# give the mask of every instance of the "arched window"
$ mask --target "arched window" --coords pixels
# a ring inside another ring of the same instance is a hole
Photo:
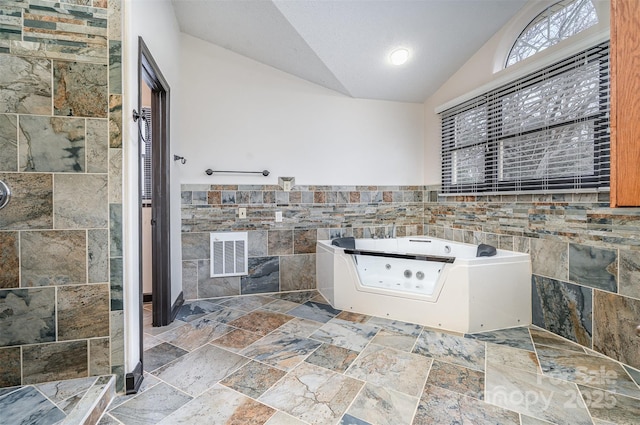
[[[514,44],[507,58],[505,67],[512,65],[564,40],[598,23],[597,12],[591,0],[562,0],[550,6],[537,16],[521,33]]]

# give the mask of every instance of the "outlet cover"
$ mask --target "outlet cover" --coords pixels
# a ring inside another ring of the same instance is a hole
[[[275,214],[275,221],[278,222],[282,222],[282,212],[280,211],[276,211]]]
[[[246,213],[247,215],[246,208],[238,208],[238,218],[241,219],[246,219]]]

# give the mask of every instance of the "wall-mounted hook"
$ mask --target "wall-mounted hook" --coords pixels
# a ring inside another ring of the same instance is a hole
[[[186,164],[186,159],[184,157],[176,155],[174,155],[174,161],[178,161],[179,160],[183,165]]]

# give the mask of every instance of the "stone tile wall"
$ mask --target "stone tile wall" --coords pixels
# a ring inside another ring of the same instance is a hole
[[[390,234],[394,222],[398,236],[423,234],[423,186],[294,186],[292,191],[284,192],[280,186],[263,185],[182,185],[183,292],[186,299],[204,298],[307,289],[315,288],[315,247],[317,239],[329,239],[342,236],[369,237],[384,237]],[[249,275],[245,277],[209,278],[209,231],[249,231]],[[247,207],[247,219],[238,219],[238,207]],[[283,212],[283,222],[275,223],[275,211]]]
[[[510,195],[450,197],[438,196],[437,187],[429,187],[426,192],[424,223],[426,234],[462,242],[491,244],[501,248],[531,253],[532,262],[533,323],[636,368],[640,368],[640,354],[635,328],[640,322],[640,209],[632,208],[610,209],[607,194]]]
[[[115,373],[122,389],[124,370],[122,292],[121,218],[122,214],[121,69],[120,0],[86,0],[67,2],[40,0],[12,1],[0,1],[0,176],[13,190],[12,201],[0,213],[0,387]]]

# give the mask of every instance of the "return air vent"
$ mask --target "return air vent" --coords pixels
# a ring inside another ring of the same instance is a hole
[[[248,253],[248,232],[223,232],[221,233],[210,233],[210,277],[242,276],[248,274],[248,267],[247,263]]]

